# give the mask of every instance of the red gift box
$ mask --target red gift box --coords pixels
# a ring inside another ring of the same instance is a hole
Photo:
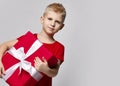
[[[5,71],[5,76],[3,76],[3,77],[10,86],[35,86],[36,83],[43,77],[44,77],[44,75],[36,70],[34,67],[34,61],[35,57],[39,57],[42,61],[42,57],[45,57],[47,61],[49,66],[52,67],[56,65],[57,64],[57,60],[52,54],[49,50],[46,49],[46,48],[29,30],[20,41],[17,42],[12,48],[7,51],[3,57],[2,61],[6,72]]]

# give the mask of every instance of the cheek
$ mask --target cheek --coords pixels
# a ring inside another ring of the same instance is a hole
[[[62,25],[58,25],[57,27],[59,30],[62,29]]]
[[[48,22],[47,21],[43,21],[42,25],[43,24],[45,26],[49,25],[48,24]]]
[[[56,33],[57,32],[62,29],[59,27],[57,27],[56,29]]]
[[[48,21],[43,22],[47,25],[48,24],[50,24],[50,22]]]

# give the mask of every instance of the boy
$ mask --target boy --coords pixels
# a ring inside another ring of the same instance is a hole
[[[53,3],[47,6],[43,15],[40,19],[42,25],[42,29],[40,33],[36,33],[33,35],[38,38],[49,51],[52,52],[52,53],[58,60],[57,66],[53,68],[51,68],[49,67],[47,62],[45,58],[43,56],[43,61],[42,61],[37,57],[35,57],[34,62],[35,62],[34,65],[36,69],[40,72],[44,73],[45,75],[37,84],[36,86],[52,86],[52,77],[56,76],[58,72],[59,68],[61,64],[64,60],[64,46],[59,42],[54,39],[54,34],[56,33],[64,27],[64,23],[63,25],[66,15],[66,11],[62,4],[58,3]],[[2,57],[5,52],[6,51],[16,44],[23,36],[20,37],[20,38],[10,41],[2,43],[0,46],[0,77],[3,73],[4,75],[4,67],[2,63]]]

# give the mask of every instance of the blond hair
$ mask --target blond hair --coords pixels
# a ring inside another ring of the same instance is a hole
[[[60,3],[51,3],[53,4],[49,4],[46,8],[43,15],[45,16],[48,11],[53,11],[57,13],[61,13],[63,20],[64,22],[66,15],[66,10],[62,4]]]

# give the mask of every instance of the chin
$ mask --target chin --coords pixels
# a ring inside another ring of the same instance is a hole
[[[53,33],[49,32],[46,33],[49,35],[53,35]]]

